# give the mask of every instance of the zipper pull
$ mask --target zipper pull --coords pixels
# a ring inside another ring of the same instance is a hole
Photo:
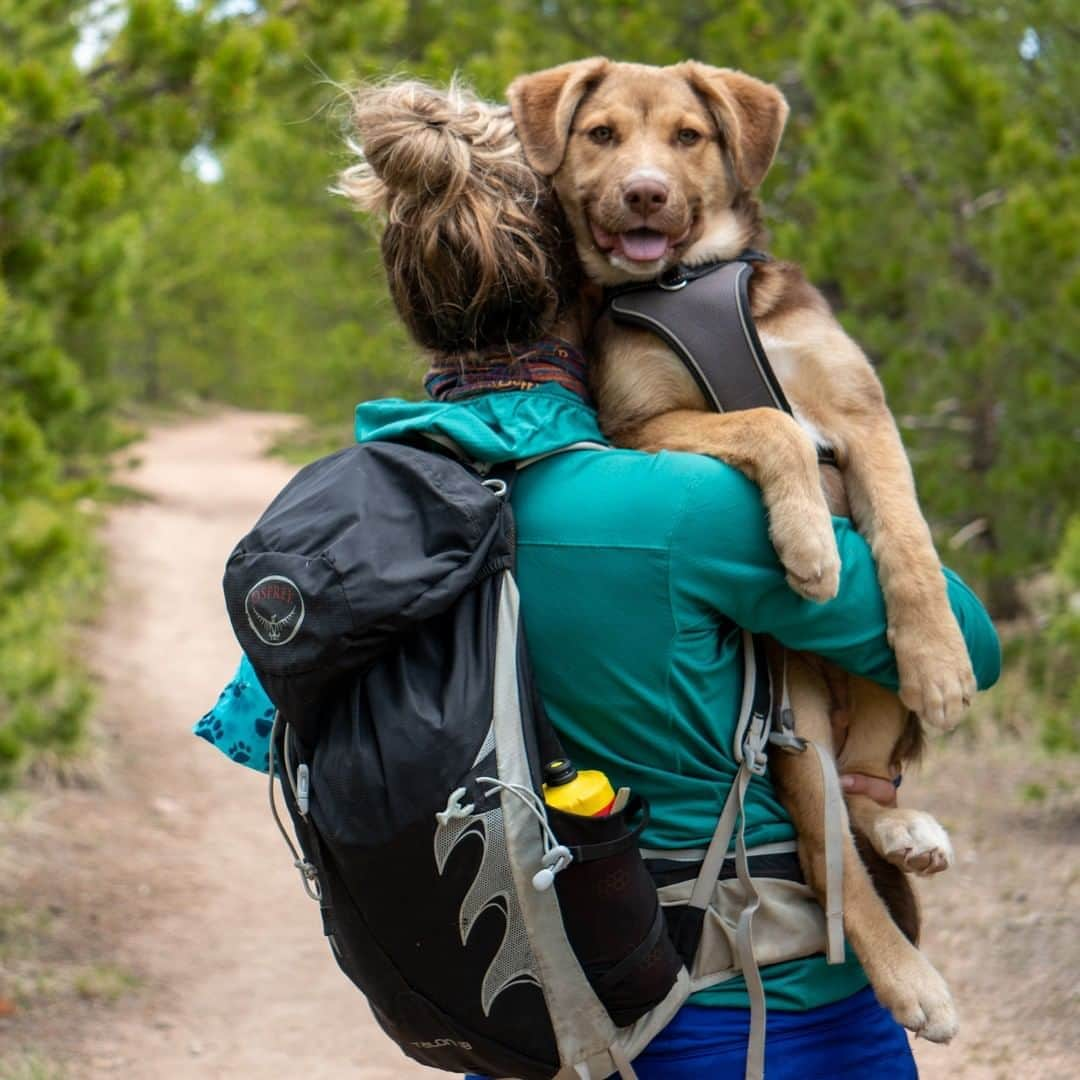
[[[306,817],[309,811],[310,789],[310,778],[308,764],[299,764],[297,771],[297,783],[296,798],[298,810],[301,816]]]

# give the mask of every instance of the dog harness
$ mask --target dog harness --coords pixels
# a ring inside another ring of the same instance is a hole
[[[794,414],[757,334],[750,307],[748,287],[756,263],[768,261],[768,255],[749,249],[733,260],[692,267],[675,266],[653,281],[622,285],[605,290],[605,305],[615,322],[649,330],[665,342],[688,369],[712,410],[720,413],[768,406]],[[819,462],[836,466],[835,452],[830,448],[819,448]]]
[[[766,1011],[760,966],[775,960],[754,951],[754,923],[763,902],[753,874],[764,852],[751,857],[744,842],[744,799],[750,780],[765,773],[769,743],[787,752],[801,753],[812,747],[820,765],[824,794],[826,887],[826,955],[829,963],[843,963],[843,856],[844,804],[834,761],[824,747],[796,735],[784,662],[780,694],[775,696],[762,638],[744,632],[744,698],[732,748],[739,767],[707,851],[689,853],[643,852],[664,864],[680,857],[701,859],[695,879],[659,889],[672,923],[672,936],[691,970],[694,990],[708,985],[734,961],[746,980],[751,1016],[745,1080],[763,1079]],[[755,265],[769,256],[749,250],[733,260],[692,267],[676,266],[654,281],[630,284],[606,290],[604,303],[614,322],[646,329],[662,339],[686,367],[714,412],[766,407],[794,414],[755,330],[747,287]],[[723,956],[706,931],[707,913],[714,907],[731,837],[735,838],[734,875],[742,888],[742,906],[735,916],[734,955]],[[783,870],[760,868],[758,874],[769,878],[772,893]],[[818,448],[819,463],[838,464],[831,448]],[[762,937],[769,942],[782,927],[766,925]]]

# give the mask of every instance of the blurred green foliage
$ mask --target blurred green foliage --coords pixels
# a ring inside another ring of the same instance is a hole
[[[1080,656],[1080,514],[1070,520],[1055,568],[1054,586],[1048,599],[1045,632],[1027,645],[1029,673],[1040,700],[1040,734],[1043,745],[1050,752],[1080,753],[1080,680],[1077,676],[1077,667]]]
[[[913,0],[688,0],[676,9],[658,0],[440,2],[436,0],[0,0],[0,626],[0,776],[33,746],[75,740],[87,690],[70,658],[67,630],[94,586],[91,519],[102,495],[107,455],[126,438],[115,422],[118,404],[202,397],[304,412],[347,433],[352,401],[389,393],[416,394],[421,363],[393,317],[370,230],[326,190],[345,159],[346,86],[357,79],[406,71],[443,81],[458,70],[493,98],[520,72],[595,54],[662,64],[686,57],[742,68],[779,84],[793,105],[788,131],[765,192],[776,254],[802,262],[878,365],[912,454],[923,500],[946,559],[973,580],[999,616],[1020,614],[1023,580],[1052,566],[1078,499],[1077,431],[1080,342],[1079,66],[1072,61],[1080,32],[1069,0],[1021,0],[1005,5]],[[1058,702],[1057,745],[1068,746],[1077,712],[1076,623],[1066,598],[1048,633],[1047,694]],[[1076,594],[1074,530],[1057,569],[1061,595]]]
[[[88,684],[73,651],[73,629],[93,614],[91,599],[100,576],[92,529],[105,487],[107,457],[128,437],[114,419],[116,407],[130,395],[115,364],[117,329],[139,316],[134,304],[146,259],[155,206],[183,177],[179,163],[208,131],[226,136],[255,98],[255,82],[291,42],[272,21],[215,19],[211,5],[176,4],[169,0],[96,1],[84,4],[43,0],[0,0],[0,627],[0,783],[37,750],[75,745],[89,698]],[[116,28],[123,21],[107,50],[79,68],[72,53],[84,33],[93,36]]]
[[[1001,686],[978,712],[992,721],[995,730],[1034,735],[1043,750],[1050,754],[1080,754],[1080,679],[1077,672],[1080,655],[1080,514],[1068,523],[1058,558],[1049,572],[1036,575],[1025,583],[1025,595],[1034,629],[1024,625],[1008,627],[1004,647],[1004,673]]]

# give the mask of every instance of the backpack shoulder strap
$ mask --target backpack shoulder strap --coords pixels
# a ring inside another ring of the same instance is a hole
[[[713,410],[720,412],[772,406],[790,413],[791,408],[759,340],[750,311],[748,283],[754,269],[752,261],[742,259],[681,272],[676,276],[609,293],[609,309],[614,321],[647,329],[661,337],[689,369]]]
[[[426,444],[428,448],[448,455],[470,468],[482,478],[497,475],[507,480],[516,473],[542,460],[568,452],[582,450],[611,450],[615,448],[609,444],[588,440],[576,442],[526,458],[493,464],[479,461],[473,458],[455,442],[450,438],[439,433],[426,432],[417,441]]]

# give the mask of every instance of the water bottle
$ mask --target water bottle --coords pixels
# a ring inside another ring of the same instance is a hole
[[[543,789],[545,802],[550,806],[566,813],[587,817],[603,817],[609,814],[615,799],[615,791],[605,774],[596,770],[584,770],[579,772],[568,759],[562,758],[547,763],[544,767],[544,780]]]
[[[555,887],[568,939],[587,978],[617,1027],[629,1027],[666,998],[684,965],[664,927],[656,888],[639,851],[640,833],[647,819],[641,799],[625,809],[600,771],[577,771],[571,761],[562,758],[548,762],[543,768],[543,796],[550,812],[548,821],[560,846],[550,848],[547,857],[572,850],[577,854],[557,871],[555,863],[543,866],[532,880],[538,892]],[[627,816],[637,817],[632,826]]]

